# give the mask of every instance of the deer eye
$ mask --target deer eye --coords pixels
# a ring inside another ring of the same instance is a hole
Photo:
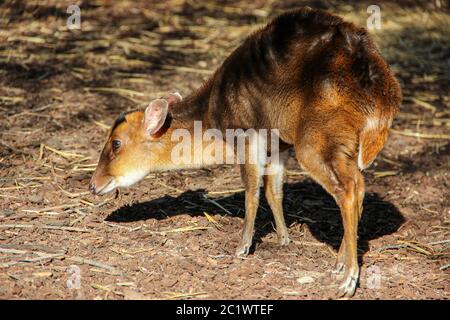
[[[116,151],[120,148],[121,144],[121,141],[119,140],[113,140],[112,143],[112,147],[114,151]]]

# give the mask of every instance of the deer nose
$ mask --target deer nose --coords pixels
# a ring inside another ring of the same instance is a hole
[[[96,190],[95,186],[93,182],[90,182],[89,185],[89,190],[92,194],[96,194]]]

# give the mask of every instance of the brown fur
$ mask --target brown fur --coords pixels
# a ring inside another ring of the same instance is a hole
[[[177,128],[186,128],[192,132],[194,120],[202,121],[204,128],[233,129],[279,129],[282,150],[293,146],[300,165],[334,197],[340,208],[344,227],[344,236],[338,255],[337,270],[345,269],[344,280],[337,293],[341,296],[350,296],[354,293],[359,273],[357,258],[357,228],[364,196],[364,183],[361,171],[370,164],[386,143],[389,126],[401,103],[401,93],[400,86],[365,30],[343,20],[336,16],[320,11],[303,8],[278,16],[265,27],[249,36],[224,62],[210,79],[198,90],[180,102],[173,103],[170,107],[170,126],[161,136],[146,140],[142,133],[142,111],[129,114],[114,128],[103,152],[93,179],[94,184],[104,176],[119,175],[138,166],[146,166],[148,171],[180,168],[171,165],[170,152],[174,144],[170,139],[170,133]],[[242,178],[246,191],[246,213],[242,241],[236,253],[247,254],[252,241],[254,221],[259,201],[259,186],[263,179],[266,187],[266,196],[275,218],[280,243],[285,245],[289,242],[282,212],[282,180],[270,175],[263,178],[255,166],[247,163],[241,166]],[[127,141],[117,156],[111,151],[110,144],[114,136],[121,136]]]

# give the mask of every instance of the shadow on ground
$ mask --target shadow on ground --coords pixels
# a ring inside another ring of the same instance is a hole
[[[319,241],[330,245],[337,250],[343,235],[343,229],[339,210],[332,197],[327,194],[320,186],[310,181],[306,181],[293,184],[285,184],[284,211],[288,226],[296,222],[306,224],[314,237]],[[205,190],[197,190],[195,191],[187,191],[175,197],[167,196],[146,202],[124,206],[113,212],[106,219],[107,221],[122,222],[130,222],[151,219],[162,220],[174,215],[186,214],[194,216],[203,216],[203,212],[216,213],[229,216],[244,218],[244,193],[240,192],[230,196],[213,199],[224,208],[233,214],[232,216],[208,201],[205,197]],[[368,241],[396,232],[405,220],[397,208],[392,204],[380,198],[378,194],[369,194],[365,196],[363,216],[359,225],[359,236],[358,251],[363,254],[369,250]],[[255,243],[260,242],[263,237],[273,231],[271,212],[264,198],[261,202],[255,227],[256,231],[254,239]]]

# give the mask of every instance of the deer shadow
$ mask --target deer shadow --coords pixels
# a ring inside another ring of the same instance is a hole
[[[284,213],[288,227],[295,222],[306,224],[312,234],[318,241],[331,245],[334,249],[338,250],[343,234],[343,229],[339,210],[333,198],[317,184],[311,181],[304,181],[284,185]],[[169,195],[153,200],[136,204],[123,206],[110,214],[105,220],[116,222],[129,222],[153,219],[161,220],[173,216],[184,214],[195,216],[203,216],[203,212],[212,212],[231,217],[244,218],[245,194],[241,192],[228,196],[217,198],[213,198],[216,204],[209,201],[204,189],[194,190],[187,191],[175,197]],[[396,232],[405,220],[395,205],[382,199],[375,193],[367,193],[364,202],[364,210],[359,225],[358,252],[363,254],[369,250],[369,241]],[[265,199],[262,198],[255,225],[254,244],[260,242],[263,237],[274,231],[271,212]],[[217,203],[222,207],[218,208]]]

